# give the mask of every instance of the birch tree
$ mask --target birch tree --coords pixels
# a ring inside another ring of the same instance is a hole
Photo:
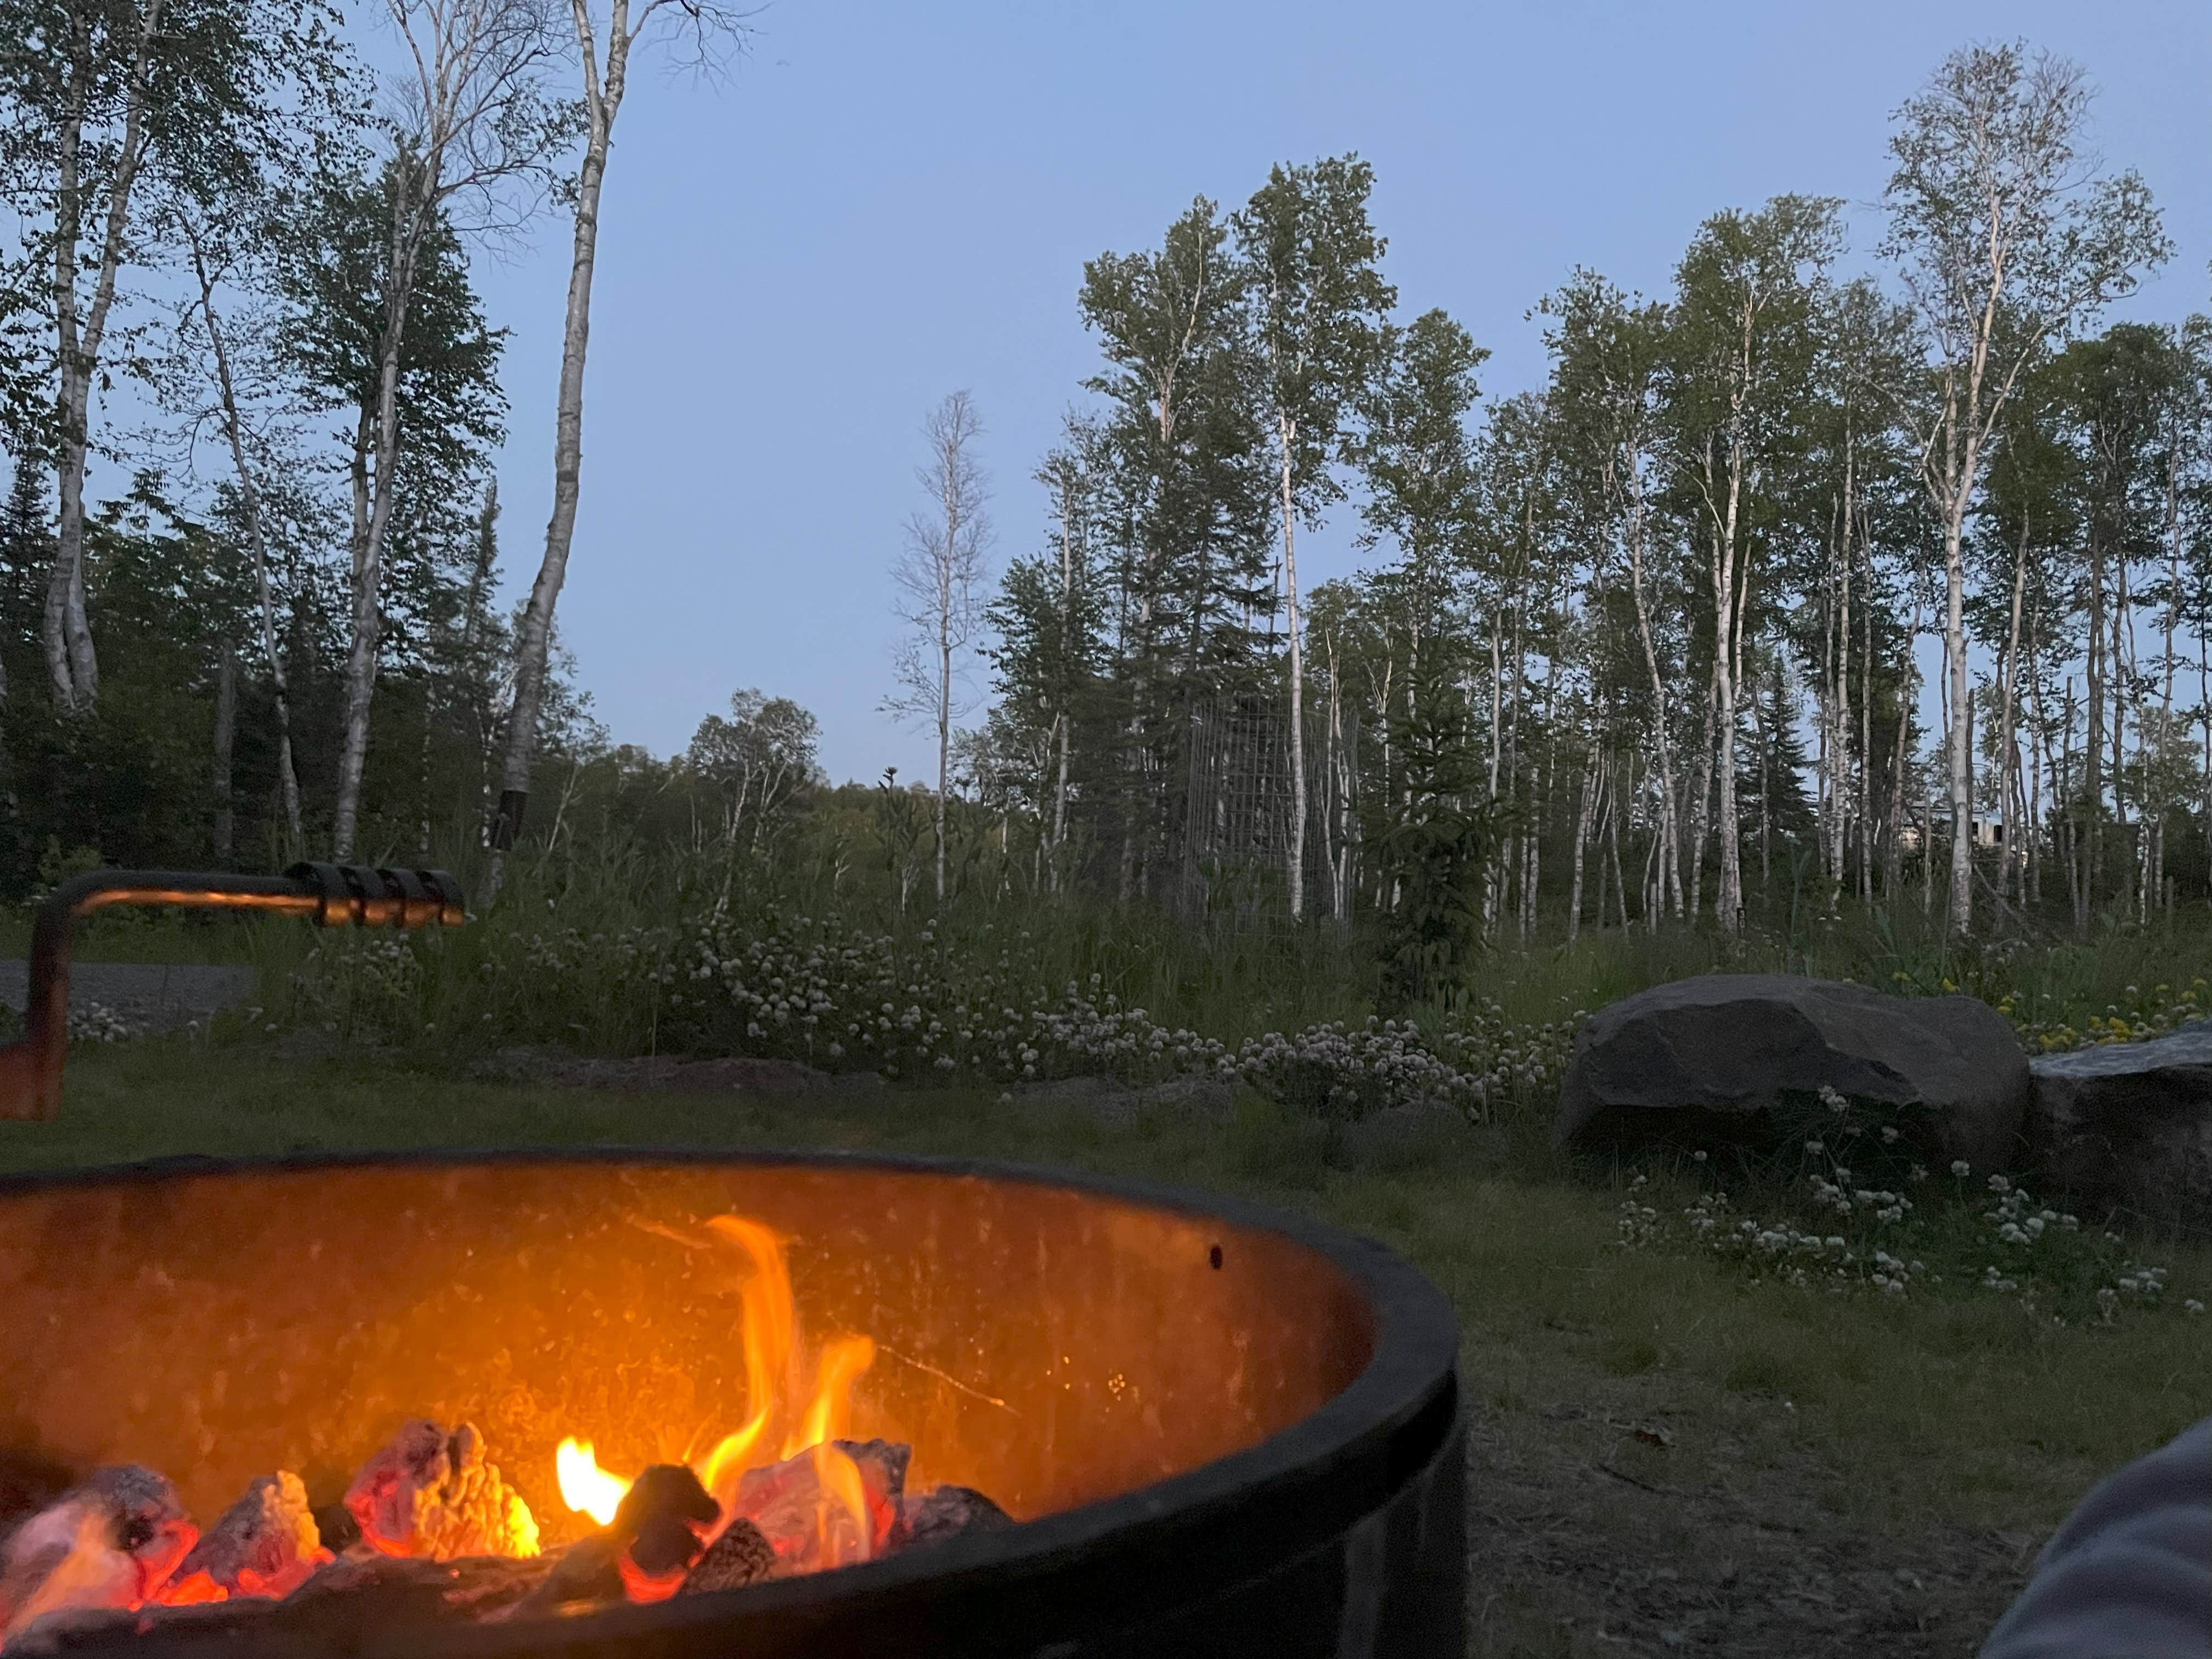
[[[947,892],[947,810],[954,720],[963,711],[961,655],[974,641],[983,618],[984,557],[990,538],[988,481],[972,450],[983,428],[972,396],[961,390],[949,394],[925,420],[922,431],[930,458],[915,473],[930,504],[908,521],[905,549],[891,568],[896,614],[908,630],[894,663],[897,685],[884,708],[902,718],[927,720],[933,727],[938,744],[938,777],[934,810],[936,896],[941,904]]]
[[[1066,423],[1064,441],[1049,453],[1033,477],[1047,490],[1051,544],[1048,554],[1010,564],[988,617],[996,640],[988,651],[997,669],[995,684],[1000,701],[994,715],[1007,726],[1008,746],[1036,745],[1044,762],[1036,799],[1048,804],[1048,822],[1039,826],[1048,854],[1047,878],[1055,890],[1061,881],[1078,723],[1095,695],[1102,621],[1094,536],[1102,509],[1103,434],[1095,422],[1072,415]]]
[[[739,15],[701,0],[611,0],[603,38],[588,0],[570,0],[570,15],[581,74],[584,145],[573,188],[574,216],[571,269],[566,305],[555,422],[553,501],[541,562],[518,629],[513,697],[501,768],[500,799],[489,835],[492,853],[484,903],[495,899],[503,879],[504,860],[523,826],[544,701],[555,611],[573,544],[582,466],[583,392],[603,190],[616,120],[628,90],[630,52],[657,21],[673,21],[680,55],[703,70],[715,67],[722,49],[742,42]]]
[[[235,248],[217,244],[210,229],[188,209],[182,209],[171,222],[187,253],[193,283],[186,315],[196,319],[208,349],[207,364],[216,399],[215,411],[232,468],[240,520],[253,570],[262,651],[272,691],[277,738],[277,766],[288,854],[305,849],[299,777],[294,752],[290,691],[285,655],[280,647],[268,544],[255,469],[248,455],[249,439],[226,326],[216,302],[216,287],[238,254]]]
[[[1490,354],[1442,310],[1431,310],[1404,326],[1386,329],[1381,356],[1386,366],[1365,396],[1357,456],[1367,496],[1361,507],[1369,546],[1387,536],[1400,548],[1408,600],[1409,669],[1418,673],[1423,633],[1440,624],[1453,563],[1464,557],[1480,501],[1479,453],[1468,422],[1479,395],[1475,372]]]
[[[546,161],[566,140],[564,118],[546,100],[542,78],[551,48],[544,0],[386,0],[406,64],[388,101],[388,211],[374,394],[357,441],[356,506],[351,550],[351,630],[344,674],[344,716],[331,837],[333,857],[353,856],[378,659],[386,545],[398,501],[402,441],[401,375],[419,271],[427,246],[450,224],[465,234],[495,234],[514,228],[533,207]]]
[[[1279,167],[1232,221],[1241,252],[1252,269],[1253,320],[1265,372],[1265,402],[1276,442],[1288,653],[1292,799],[1286,876],[1291,918],[1304,914],[1304,860],[1308,814],[1303,719],[1304,671],[1295,546],[1297,520],[1316,521],[1322,505],[1342,495],[1330,467],[1342,453],[1345,413],[1359,398],[1379,359],[1381,324],[1396,296],[1376,268],[1386,246],[1370,225],[1367,208],[1373,173],[1367,163],[1348,155],[1298,167]]]
[[[1826,268],[1840,248],[1837,201],[1783,196],[1756,213],[1724,212],[1705,222],[1677,271],[1678,293],[1668,342],[1672,371],[1668,400],[1675,474],[1697,501],[1708,547],[1713,637],[1712,689],[1717,748],[1709,759],[1717,786],[1719,873],[1716,919],[1723,935],[1740,933],[1743,917],[1736,751],[1739,687],[1743,677],[1742,617],[1752,584],[1752,522],[1762,468],[1771,480],[1782,461],[1777,447],[1794,441],[1813,359],[1814,323]]]
[[[1897,262],[1923,328],[1931,387],[1926,399],[1902,406],[1915,428],[1923,480],[1941,531],[1944,565],[1942,636],[1948,708],[1945,763],[1952,831],[1947,925],[1959,933],[1972,927],[1972,769],[1963,537],[1993,430],[2027,364],[2051,343],[2069,334],[2166,256],[2170,249],[2144,183],[2132,172],[2106,175],[2088,143],[2089,85],[2078,65],[2017,44],[1964,47],[1944,60],[1925,88],[1899,107],[1889,149],[1895,167],[1885,192],[1891,218],[1883,252]]]
[[[1553,321],[1546,337],[1553,358],[1553,412],[1565,442],[1579,449],[1582,475],[1599,499],[1592,516],[1607,527],[1607,568],[1626,568],[1638,647],[1650,690],[1650,761],[1656,786],[1654,847],[1660,905],[1680,919],[1684,908],[1678,796],[1670,726],[1670,659],[1662,659],[1653,528],[1655,492],[1661,482],[1662,367],[1668,314],[1665,306],[1631,297],[1592,271],[1579,271],[1574,281],[1543,302],[1542,311]]]
[[[58,526],[42,618],[43,655],[56,707],[66,716],[88,714],[98,701],[100,672],[86,604],[84,575],[85,489],[94,392],[110,368],[125,270],[144,257],[148,195],[203,193],[223,178],[250,171],[301,86],[328,81],[339,60],[333,13],[314,0],[4,0],[0,6],[0,182],[24,230],[27,252],[46,264],[52,418],[45,437],[52,452],[58,501]]]
[[[1108,400],[1100,451],[1119,580],[1115,625],[1120,716],[1113,738],[1118,773],[1110,801],[1117,821],[1117,886],[1123,900],[1147,890],[1156,871],[1175,868],[1188,881],[1194,831],[1188,781],[1197,724],[1208,701],[1224,688],[1252,684],[1257,654],[1273,642],[1275,582],[1267,558],[1273,482],[1255,409],[1245,270],[1228,249],[1229,232],[1212,202],[1200,197],[1170,224],[1158,251],[1101,255],[1086,264],[1078,303],[1085,325],[1097,334],[1106,364],[1085,385]]]

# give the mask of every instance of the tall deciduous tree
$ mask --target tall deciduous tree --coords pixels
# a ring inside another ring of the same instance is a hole
[[[2038,353],[2135,284],[2141,271],[2166,258],[2170,247],[2143,182],[2133,172],[2104,175],[2088,146],[2089,87],[2081,69],[2067,60],[2013,44],[1965,47],[1945,60],[1924,89],[1901,106],[1889,147],[1895,167],[1886,191],[1891,221],[1884,250],[1898,262],[1922,322],[1933,384],[1925,408],[1905,405],[1917,427],[1923,477],[1942,532],[1945,574],[1943,636],[1948,712],[1945,759],[1952,830],[1947,920],[1960,933],[1972,926],[1972,763],[1966,628],[1965,525],[1982,477],[1989,440],[2024,370]]]
[[[1656,785],[1653,908],[1680,916],[1684,908],[1680,817],[1668,690],[1672,665],[1662,651],[1654,563],[1654,495],[1662,483],[1662,387],[1668,313],[1666,306],[1628,295],[1595,272],[1584,270],[1541,306],[1551,324],[1546,337],[1553,356],[1553,414],[1563,442],[1576,454],[1584,489],[1595,497],[1590,516],[1605,527],[1606,566],[1626,565],[1638,644],[1650,690],[1650,757]]]
[[[905,549],[892,567],[897,616],[908,629],[896,660],[897,688],[885,704],[893,713],[931,721],[938,741],[938,780],[934,811],[936,896],[942,903],[947,890],[947,807],[953,725],[957,709],[961,654],[973,643],[983,617],[984,557],[990,538],[988,481],[973,452],[982,429],[980,415],[968,392],[951,392],[923,422],[929,458],[916,473],[930,504],[908,521]]]
[[[51,432],[60,510],[41,634],[56,707],[67,715],[88,713],[98,701],[100,673],[84,595],[85,484],[93,393],[105,370],[124,270],[144,252],[147,195],[207,196],[226,178],[250,172],[302,89],[328,87],[339,63],[335,13],[314,0],[7,0],[0,5],[0,111],[7,192],[49,275]]]
[[[1719,876],[1716,918],[1724,935],[1740,932],[1743,914],[1736,753],[1739,687],[1743,677],[1742,618],[1752,586],[1752,527],[1761,472],[1771,480],[1782,467],[1781,448],[1799,433],[1814,349],[1815,319],[1826,268],[1840,248],[1837,201],[1783,196],[1756,213],[1724,212],[1705,222],[1680,264],[1668,353],[1671,365],[1669,408],[1675,474],[1698,503],[1707,544],[1713,628],[1711,688],[1717,744],[1708,768],[1717,786]]]
[[[1453,563],[1462,555],[1480,501],[1478,452],[1468,423],[1479,394],[1475,372],[1489,355],[1447,313],[1433,309],[1385,333],[1384,367],[1364,401],[1358,456],[1367,494],[1362,510],[1370,540],[1388,536],[1400,547],[1408,605],[1409,668],[1418,673],[1422,637],[1440,623]]]
[[[365,404],[352,551],[352,630],[345,671],[345,715],[332,827],[333,855],[349,859],[354,851],[377,666],[386,545],[398,504],[402,420],[400,383],[421,270],[431,245],[456,229],[497,234],[528,214],[541,190],[544,165],[567,141],[567,118],[547,100],[542,78],[552,46],[544,0],[386,0],[408,65],[388,106],[391,155],[384,176],[386,201],[374,402]]]
[[[349,505],[347,633],[331,836],[333,847],[349,852],[356,836],[369,737],[369,702],[382,659],[386,614],[414,596],[393,592],[386,568],[395,525],[406,529],[478,492],[484,459],[503,436],[506,404],[497,377],[504,336],[487,327],[459,235],[446,211],[433,212],[417,229],[403,273],[395,270],[392,225],[407,216],[408,166],[395,160],[374,180],[343,173],[316,179],[290,204],[285,234],[274,240],[275,284],[283,307],[276,349],[313,408],[343,415]],[[407,289],[403,307],[392,290],[403,280]]]
[[[630,53],[657,19],[680,19],[677,32],[698,66],[712,68],[720,46],[742,39],[739,15],[701,0],[611,0],[602,47],[590,0],[570,0],[570,16],[582,72],[583,151],[574,185],[574,240],[556,401],[554,455],[555,495],[539,568],[518,628],[514,696],[501,769],[501,797],[490,834],[492,854],[485,903],[495,898],[503,876],[504,857],[520,830],[527,803],[532,760],[537,746],[555,611],[573,544],[582,462],[583,387],[602,192],[616,120],[627,91]]]
[[[216,392],[215,413],[232,466],[239,520],[253,569],[262,650],[271,687],[277,734],[277,769],[289,857],[304,849],[304,826],[297,766],[294,752],[291,698],[285,652],[281,648],[270,557],[255,469],[247,452],[250,441],[228,330],[216,304],[216,289],[241,254],[234,241],[216,233],[189,205],[180,205],[170,222],[186,253],[193,287],[185,310],[188,328],[195,322],[208,351],[207,367]]]
[[[1290,911],[1294,919],[1303,915],[1307,804],[1303,703],[1304,668],[1295,551],[1295,523],[1314,520],[1324,503],[1342,495],[1331,467],[1342,453],[1346,410],[1356,404],[1376,369],[1382,349],[1381,325],[1396,295],[1377,269],[1386,246],[1368,217],[1373,170],[1357,157],[1346,155],[1305,167],[1278,167],[1233,222],[1241,253],[1251,267],[1252,319],[1265,374],[1265,405],[1275,440],[1286,605],[1292,795],[1287,872]]]
[[[1086,264],[1078,302],[1085,325],[1098,333],[1107,367],[1085,385],[1109,400],[1101,448],[1110,556],[1119,594],[1115,617],[1121,717],[1114,734],[1118,776],[1111,791],[1121,897],[1151,890],[1156,875],[1172,871],[1194,898],[1202,885],[1199,793],[1189,786],[1203,723],[1228,698],[1255,689],[1275,615],[1274,585],[1267,562],[1272,483],[1253,404],[1245,271],[1228,250],[1228,233],[1213,203],[1200,197],[1170,226],[1158,251],[1102,255]]]

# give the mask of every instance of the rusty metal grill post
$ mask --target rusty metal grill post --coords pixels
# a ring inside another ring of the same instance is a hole
[[[62,882],[41,903],[33,923],[23,1038],[0,1047],[0,1119],[51,1121],[58,1112],[66,1046],[70,945],[77,920],[96,910],[125,904],[245,910],[271,910],[298,915],[326,927],[361,926],[410,929],[431,924],[457,926],[466,919],[460,885],[448,872],[301,862],[278,876],[103,869],[81,873]]]

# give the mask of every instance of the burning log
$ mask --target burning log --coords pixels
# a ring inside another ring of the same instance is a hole
[[[778,1559],[775,1548],[757,1526],[742,1517],[732,1520],[692,1565],[678,1593],[687,1595],[738,1588],[762,1581],[775,1575]]]
[[[47,1615],[74,1611],[136,1607],[154,1598],[193,1547],[198,1531],[185,1516],[174,1489],[164,1477],[138,1465],[101,1469],[22,1525],[8,1542],[4,1562],[0,1562],[0,1643],[9,1643]]]
[[[910,1448],[878,1439],[862,1443],[842,1440],[820,1443],[775,1464],[749,1469],[739,1479],[731,1512],[733,1518],[749,1521],[772,1546],[780,1564],[777,1576],[807,1572],[870,1559],[892,1546]]]
[[[1012,1518],[989,1498],[970,1487],[943,1484],[902,1507],[904,1545],[910,1548],[928,1547],[970,1532],[992,1530],[1012,1525]]]
[[[664,1599],[680,1589],[720,1516],[719,1508],[691,1469],[680,1465],[654,1465],[646,1469],[627,1489],[605,1527],[558,1553],[544,1578],[514,1611],[515,1618],[550,1613],[577,1606],[626,1600],[647,1602]]]
[[[302,1586],[318,1568],[332,1561],[332,1553],[325,1547],[302,1482],[295,1473],[281,1471],[251,1481],[246,1493],[217,1519],[178,1567],[174,1581],[161,1593],[161,1601],[172,1605],[239,1596],[281,1598]]]
[[[486,1462],[481,1436],[472,1424],[462,1423],[450,1432],[428,1419],[412,1419],[362,1466],[343,1500],[367,1543],[386,1555],[443,1562],[477,1555],[527,1559],[538,1553],[538,1528],[524,1499],[504,1483],[496,1467]]]
[[[624,1545],[617,1563],[628,1598],[635,1601],[659,1601],[677,1592],[721,1513],[694,1471],[682,1465],[653,1465],[641,1473],[622,1499],[610,1532]]]
[[[520,1619],[544,1615],[622,1601],[626,1590],[619,1563],[622,1552],[620,1542],[604,1532],[538,1559],[550,1562],[549,1571],[527,1596],[514,1608],[511,1616]]]

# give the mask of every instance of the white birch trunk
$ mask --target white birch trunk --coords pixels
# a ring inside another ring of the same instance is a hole
[[[98,702],[100,671],[86,608],[83,579],[84,483],[88,453],[88,405],[126,241],[131,193],[143,157],[150,56],[159,33],[165,0],[148,0],[125,99],[124,130],[110,185],[93,295],[80,326],[77,289],[83,216],[82,169],[82,126],[91,76],[90,42],[80,30],[74,41],[73,76],[58,136],[52,288],[58,345],[58,399],[61,428],[57,471],[58,511],[56,546],[43,617],[43,647],[57,706],[66,716],[88,713]]]
[[[1303,738],[1303,665],[1293,529],[1295,517],[1291,454],[1296,429],[1287,413],[1279,410],[1277,422],[1280,452],[1280,484],[1283,526],[1290,682],[1290,740],[1292,787],[1291,819],[1287,870],[1290,915],[1294,921],[1304,915],[1304,858],[1306,829],[1307,787]]]
[[[572,18],[583,71],[586,139],[577,179],[570,276],[564,316],[562,362],[556,397],[553,501],[541,562],[517,634],[514,693],[501,775],[501,793],[492,830],[485,906],[496,897],[503,877],[505,855],[516,843],[525,815],[546,682],[554,615],[572,548],[580,479],[584,380],[601,196],[613,125],[625,91],[627,56],[637,32],[629,23],[629,0],[613,0],[603,76],[586,0],[572,0]]]
[[[1665,905],[1678,920],[1683,915],[1683,890],[1665,682],[1658,664],[1642,576],[1645,534],[1645,510],[1641,481],[1633,454],[1623,445],[1623,459],[1630,486],[1632,501],[1628,540],[1632,594],[1639,636],[1652,689],[1654,755],[1661,794],[1656,829],[1656,844]]]
[[[271,684],[276,722],[280,792],[285,818],[288,854],[296,855],[304,846],[300,792],[293,747],[287,670],[278,643],[266,543],[258,507],[258,492],[244,449],[242,429],[225,342],[212,301],[212,282],[195,228],[185,227],[199,291],[202,316],[209,333],[226,434],[240,492],[240,512],[254,565],[263,647]]]

